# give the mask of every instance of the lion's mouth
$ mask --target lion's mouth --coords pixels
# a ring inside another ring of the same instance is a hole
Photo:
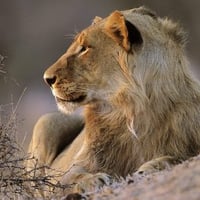
[[[76,103],[80,103],[84,101],[86,97],[86,95],[81,95],[77,97],[69,97],[64,99],[56,96],[57,97],[55,97],[57,102],[63,102]]]

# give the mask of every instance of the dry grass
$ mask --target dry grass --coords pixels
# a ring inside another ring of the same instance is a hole
[[[22,196],[26,195],[25,191],[27,190],[25,182],[25,178],[26,171],[23,165],[24,162],[26,158],[23,154],[23,150],[18,144],[16,139],[17,127],[16,117],[14,113],[10,113],[11,107],[12,109],[12,104],[8,104],[10,105],[1,105],[0,116],[1,121],[0,126],[0,189],[1,187],[0,199],[9,199],[19,197],[19,195]]]
[[[33,169],[27,170],[24,164],[29,160],[35,158],[30,158],[24,151],[21,145],[18,144],[17,139],[18,126],[20,122],[16,113],[16,111],[23,95],[22,94],[17,103],[10,103],[6,105],[0,105],[0,199],[37,199],[43,195],[47,190],[50,194],[54,194],[55,190],[62,193],[63,188],[58,184],[52,184],[49,180],[53,178],[49,176],[41,176],[40,170],[46,170],[47,166],[38,166],[36,161],[35,167]],[[3,62],[4,61],[4,57],[0,55],[0,76],[2,76],[6,73]]]
[[[60,199],[60,195],[62,195],[64,189],[69,186],[62,186],[58,183],[54,184],[50,181],[57,176],[52,177],[48,175],[42,175],[41,171],[49,170],[48,166],[39,166],[35,160],[35,166],[31,169],[28,170],[25,166],[25,163],[31,159],[31,160],[35,159],[29,157],[24,151],[22,147],[18,144],[16,136],[17,134],[17,125],[18,123],[16,114],[13,110],[12,103],[7,105],[0,105],[0,190],[0,199],[34,199],[43,198],[45,194],[45,199]],[[56,173],[60,176],[59,172]]]
[[[3,73],[4,75],[5,71],[3,70],[4,64],[3,63],[5,59],[6,58],[1,55],[0,56],[0,73]]]

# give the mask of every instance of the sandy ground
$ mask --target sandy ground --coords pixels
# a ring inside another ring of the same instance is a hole
[[[150,175],[144,176],[133,175],[126,180],[116,184],[110,187],[106,187],[101,191],[97,193],[88,195],[87,194],[86,199],[93,200],[200,200],[200,155],[171,168],[172,169],[156,173]],[[82,198],[76,198],[80,200]],[[71,199],[71,198],[67,198],[67,199]]]

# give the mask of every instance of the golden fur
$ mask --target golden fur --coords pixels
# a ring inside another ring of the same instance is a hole
[[[67,113],[79,106],[84,106],[84,114],[85,126],[82,132],[60,153],[55,155],[49,164],[52,168],[67,172],[65,176],[58,178],[63,183],[77,183],[76,191],[86,191],[91,190],[91,185],[98,187],[105,183],[111,183],[109,174],[114,177],[124,177],[137,171],[142,172],[150,172],[184,160],[199,153],[200,147],[200,85],[192,76],[188,69],[188,63],[184,52],[185,34],[178,25],[167,19],[162,19],[156,16],[153,12],[141,7],[136,9],[114,12],[105,19],[96,18],[93,24],[76,36],[75,40],[65,54],[44,73],[45,81],[50,85],[60,110]],[[59,142],[54,135],[54,143]],[[34,145],[37,146],[37,140]],[[29,151],[34,153],[33,149]]]

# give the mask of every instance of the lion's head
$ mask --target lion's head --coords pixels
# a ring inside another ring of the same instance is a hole
[[[139,8],[126,11],[114,11],[111,15],[104,19],[98,18],[94,20],[93,24],[76,36],[72,44],[64,55],[44,73],[44,78],[51,88],[60,109],[66,112],[72,108],[83,105],[92,105],[93,103],[100,102],[124,109],[126,107],[125,112],[131,112],[130,115],[141,112],[149,106],[153,109],[157,109],[157,101],[175,101],[176,97],[179,93],[176,87],[182,88],[181,84],[184,84],[183,76],[184,70],[183,47],[185,39],[184,33],[177,25],[166,19],[159,18],[152,12],[144,8]],[[165,111],[161,109],[170,109],[166,103],[167,108],[160,108],[160,114]],[[177,82],[172,85],[171,82]],[[152,106],[152,102],[155,107]]]

